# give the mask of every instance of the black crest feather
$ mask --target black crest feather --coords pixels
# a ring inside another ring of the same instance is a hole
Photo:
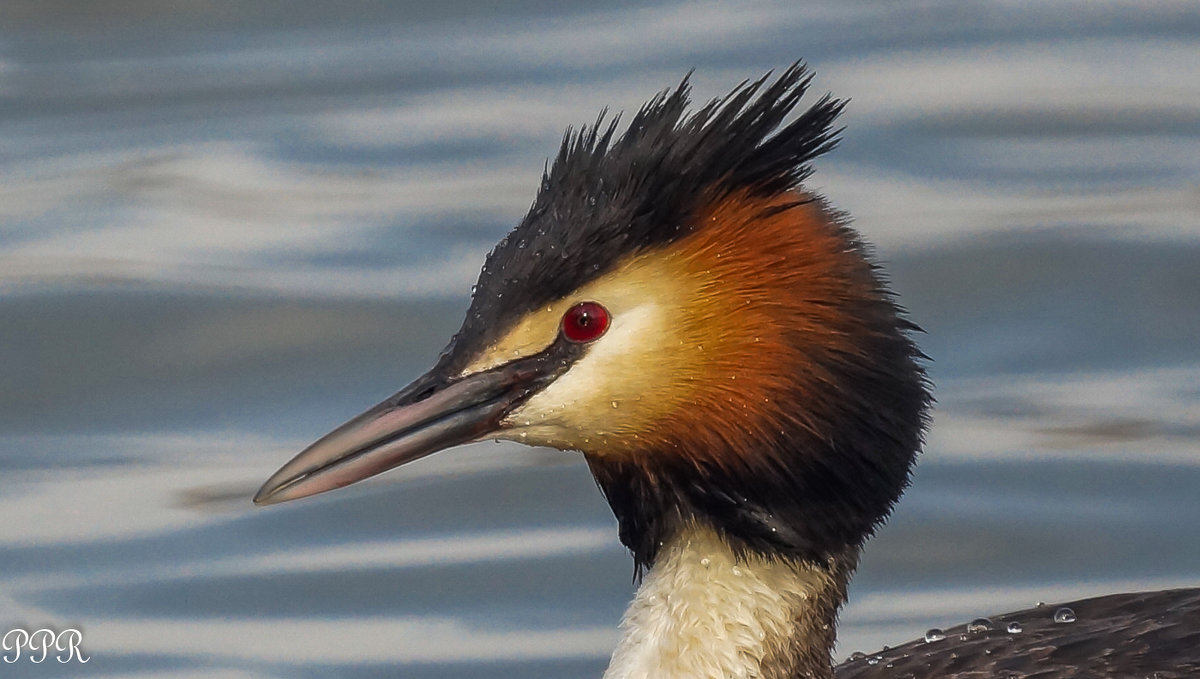
[[[595,123],[567,133],[526,218],[487,256],[469,314],[457,341],[487,342],[502,329],[501,318],[519,315],[562,296],[607,271],[631,253],[673,241],[699,227],[691,218],[705,203],[734,192],[771,196],[794,189],[811,174],[811,160],[835,147],[840,130],[832,126],[846,103],[826,95],[786,125],[809,86],[812,76],[799,61],[770,82],[770,74],[742,85],[689,114],[691,93],[690,74],[673,90],[660,92],[632,116],[623,134],[617,136],[619,117],[602,112]]]

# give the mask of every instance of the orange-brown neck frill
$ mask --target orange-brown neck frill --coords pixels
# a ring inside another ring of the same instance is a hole
[[[907,483],[908,472],[921,442],[928,397],[918,351],[906,335],[913,326],[904,320],[852,230],[818,200],[790,193],[770,200],[737,195],[718,200],[699,212],[696,230],[658,255],[673,260],[691,283],[679,317],[678,347],[670,347],[671,376],[645,395],[654,404],[653,418],[633,436],[616,437],[606,451],[587,455],[593,471],[622,522],[622,536],[640,560],[651,560],[657,543],[681,521],[702,520],[715,526],[736,546],[821,560],[858,546],[885,517]]]

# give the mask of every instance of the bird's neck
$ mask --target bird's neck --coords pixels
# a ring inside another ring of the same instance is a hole
[[[714,530],[703,525],[685,528],[663,546],[621,622],[622,635],[604,679],[697,679],[734,677],[756,679],[832,678],[831,661],[837,611],[844,601],[847,583],[858,556],[853,549],[842,559],[820,564],[756,554],[737,554]]]

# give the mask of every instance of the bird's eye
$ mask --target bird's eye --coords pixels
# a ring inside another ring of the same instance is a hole
[[[593,341],[605,333],[610,323],[610,316],[607,310],[600,304],[588,301],[579,303],[571,307],[564,315],[562,321],[562,333],[570,342],[581,343]]]

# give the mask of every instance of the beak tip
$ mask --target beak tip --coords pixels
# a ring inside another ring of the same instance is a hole
[[[252,501],[255,506],[266,506],[280,503],[287,499],[281,492],[285,486],[275,482],[273,478],[263,484],[254,496]]]
[[[528,358],[504,366],[450,381],[435,370],[411,384],[402,391],[339,427],[309,446],[268,478],[252,499],[256,506],[276,504],[340,488],[449,447],[474,440],[497,429],[500,416],[519,398],[548,374],[545,368],[531,369]]]

